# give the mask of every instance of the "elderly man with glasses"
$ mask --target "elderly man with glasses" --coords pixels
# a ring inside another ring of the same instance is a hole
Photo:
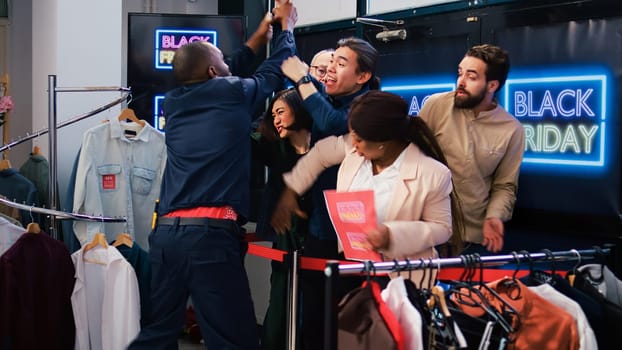
[[[320,51],[315,54],[313,58],[309,67],[309,73],[317,80],[324,84],[328,66],[332,59],[334,51],[333,49],[326,49]]]

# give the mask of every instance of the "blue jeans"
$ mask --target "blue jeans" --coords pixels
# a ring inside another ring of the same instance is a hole
[[[127,349],[178,349],[178,339],[183,325],[187,299],[191,297],[200,329],[207,349],[259,349],[258,333],[249,284],[241,256],[242,229],[232,220],[205,219],[205,225],[177,225],[177,219],[173,225],[158,225],[149,238],[152,269],[151,299],[152,311],[148,324]]]

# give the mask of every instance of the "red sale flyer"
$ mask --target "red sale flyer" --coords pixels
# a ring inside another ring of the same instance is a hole
[[[344,251],[345,258],[353,260],[361,260],[382,261],[381,255],[370,248],[366,238],[368,229],[372,229],[377,227],[377,221],[374,200],[374,195],[373,191],[338,192],[334,190],[325,190],[324,194],[330,217]]]

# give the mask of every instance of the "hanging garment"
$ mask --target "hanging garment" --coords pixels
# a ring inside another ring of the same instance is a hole
[[[391,280],[381,294],[382,299],[393,313],[397,319],[401,327],[404,337],[404,345],[406,350],[424,349],[423,345],[422,330],[422,318],[420,314],[410,301],[406,289],[404,282],[404,278],[400,276]]]
[[[588,321],[584,312],[579,305],[579,304],[559,292],[549,284],[541,284],[543,285],[530,287],[528,288],[543,298],[558,306],[566,311],[575,319],[579,336],[580,343],[579,348],[581,350],[591,350],[598,349],[598,346],[594,332]]]
[[[606,349],[610,348],[615,349],[622,348],[622,337],[620,336],[622,333],[622,307],[612,302],[599,292],[597,288],[592,285],[591,282],[586,279],[582,273],[576,273],[573,286],[578,290],[588,295],[596,301],[602,309],[604,328],[600,333],[605,335],[605,338],[597,338],[600,346],[602,339],[605,346],[600,347]],[[598,336],[599,332],[595,332]]]
[[[380,295],[380,289],[377,283],[373,281],[367,281],[360,287],[347,294],[340,302],[338,308],[338,348],[343,350],[374,349],[393,349],[400,350],[404,349],[404,338],[398,321],[383,301]]]
[[[21,174],[28,179],[35,185],[38,194],[37,199],[37,206],[47,208],[51,208],[49,200],[49,164],[47,160],[44,156],[37,154],[31,154],[28,159],[19,169],[20,174]]]
[[[429,299],[426,303],[430,314],[430,325],[428,326],[429,334],[427,346],[428,349],[443,350],[466,349],[467,345],[466,340],[461,330],[456,323],[452,314],[449,310],[447,301],[444,290],[441,286],[434,286],[430,291],[430,295]]]
[[[622,281],[618,279],[612,271],[606,265],[596,264],[587,264],[578,268],[578,270],[590,283],[596,287],[596,289],[610,301],[617,305],[622,307]]]
[[[6,252],[22,235],[26,230],[22,227],[17,225],[13,222],[3,216],[0,216],[0,256]]]
[[[19,168],[19,172],[33,183],[37,191],[37,206],[45,208],[52,208],[49,197],[49,164],[46,158],[39,154],[31,153],[27,161]],[[41,227],[50,227],[50,219],[43,215],[34,212],[34,218]],[[57,196],[54,208],[62,208]],[[62,236],[62,228],[59,228],[59,237]],[[58,193],[58,186],[57,184],[55,193]]]
[[[166,160],[166,148],[163,135],[147,123],[134,137],[128,138],[123,131],[130,123],[120,122],[114,117],[110,122],[93,127],[85,132],[76,175],[73,209],[76,212],[112,217],[117,216],[127,216],[127,223],[74,222],[74,231],[82,245],[91,240],[96,232],[105,232],[108,241],[112,241],[119,232],[128,232],[137,243],[147,251],[149,247],[148,236],[151,231],[151,222],[156,200],[159,195],[162,174]]]
[[[596,337],[599,348],[606,349],[611,342],[609,338],[616,336],[613,334],[609,334],[605,330],[605,312],[603,308],[595,299],[576,288],[570,285],[569,281],[557,274],[553,274],[550,283],[554,288],[554,289],[577,303],[581,308],[585,315]]]
[[[486,284],[495,291],[520,314],[520,324],[516,332],[514,341],[507,346],[511,349],[549,349],[554,350],[579,348],[579,338],[576,324],[572,316],[562,309],[539,296],[518,280],[504,279]],[[466,313],[473,316],[480,317],[484,315],[484,311],[479,306],[470,306],[457,302],[456,305]],[[480,290],[486,298],[488,303],[496,308],[500,312],[504,311],[504,307],[499,299],[492,295],[485,289]],[[516,297],[517,289],[521,293]]]
[[[135,242],[131,247],[124,245],[115,246],[119,251],[130,264],[133,268],[136,274],[139,288],[140,300],[140,319],[141,327],[148,323],[148,317],[150,314],[150,299],[151,295],[150,291],[151,275],[151,265],[148,253]],[[111,243],[114,245],[115,242]]]
[[[404,277],[404,284],[408,299],[415,308],[420,315],[422,323],[422,338],[423,344],[427,344],[429,337],[428,327],[431,323],[431,316],[429,311],[428,313],[427,298],[422,289],[417,288],[414,282],[412,280],[410,275],[408,278]]]
[[[24,233],[0,258],[0,349],[39,350],[39,349],[66,350],[74,347],[75,331],[71,302],[71,295],[74,284],[74,268],[68,251],[63,243],[48,236],[45,232],[35,233]]]
[[[38,194],[35,186],[32,182],[22,175],[16,170],[12,168],[10,168],[0,171],[0,194],[12,201],[29,205],[36,205]],[[20,210],[20,221],[24,227],[31,222],[30,213],[24,210]]]
[[[76,280],[71,299],[76,328],[76,335],[75,350],[114,350],[125,349],[138,334],[140,329],[140,299],[137,278],[132,267],[115,247],[111,246],[105,247],[97,246],[85,252],[81,249],[71,255],[76,272]]]
[[[61,227],[63,240],[66,245],[71,253],[73,253],[81,248],[81,244],[78,240],[74,232],[73,224],[73,220],[61,220]],[[75,191],[75,183],[78,164],[81,151],[81,148],[80,148],[73,163],[72,171],[69,178],[67,190],[63,204],[62,208],[73,208],[73,199]]]
[[[455,323],[459,325],[467,344],[473,349],[477,349],[481,350],[488,349],[504,349],[508,339],[508,335],[499,323],[494,321],[489,318],[475,317],[465,313],[453,300],[448,300],[448,306]]]

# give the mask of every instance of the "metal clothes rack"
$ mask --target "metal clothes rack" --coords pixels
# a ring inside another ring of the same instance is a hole
[[[337,350],[337,333],[338,329],[337,310],[337,287],[339,276],[343,274],[359,274],[363,272],[381,271],[429,269],[448,267],[464,267],[466,262],[464,258],[457,257],[455,258],[444,258],[410,261],[370,262],[350,264],[340,264],[335,261],[328,261],[324,272],[326,280],[325,293],[324,349]],[[531,253],[522,251],[518,253],[500,255],[480,256],[481,266],[498,266],[510,263],[526,263],[549,262],[576,261],[580,262],[585,259],[590,259],[600,255],[610,256],[616,247],[608,245],[601,249],[575,250],[561,251],[545,253]]]
[[[56,185],[57,169],[57,137],[56,133],[57,129],[74,123],[99,113],[125,101],[131,92],[131,88],[114,86],[100,87],[57,87],[56,82],[56,75],[48,75],[48,129],[43,129],[32,134],[29,134],[1,147],[0,152],[8,149],[36,137],[49,133],[49,163],[50,167],[49,176],[49,196],[51,209],[39,208],[29,206],[9,201],[4,203],[15,207],[24,206],[20,209],[35,211],[41,213],[50,214],[51,222],[49,230],[50,235],[56,239],[59,239],[56,228],[56,218],[71,218],[81,220],[86,220],[108,222],[125,222],[127,218],[111,218],[63,212],[55,210],[56,196]],[[56,96],[58,92],[110,92],[113,91],[123,92],[123,96],[105,105],[61,123],[57,125],[57,109]]]
[[[88,112],[81,115],[76,116],[68,120],[61,122],[56,125],[56,130],[61,128],[75,123],[89,117],[106,110],[125,101],[129,95],[129,91],[121,97],[107,104]],[[0,152],[11,148],[24,142],[43,135],[47,134],[49,131],[48,127],[29,134],[28,132],[26,136],[20,137],[9,143],[0,146]],[[125,88],[116,88],[119,89],[127,89]],[[124,90],[118,90],[121,91],[126,91]]]
[[[43,208],[17,203],[0,197],[0,203],[19,209],[26,211],[38,213],[48,215],[51,217],[66,219],[74,219],[83,221],[104,222],[125,222],[128,220],[124,217],[114,217],[96,216],[76,213],[72,213],[50,209]]]

